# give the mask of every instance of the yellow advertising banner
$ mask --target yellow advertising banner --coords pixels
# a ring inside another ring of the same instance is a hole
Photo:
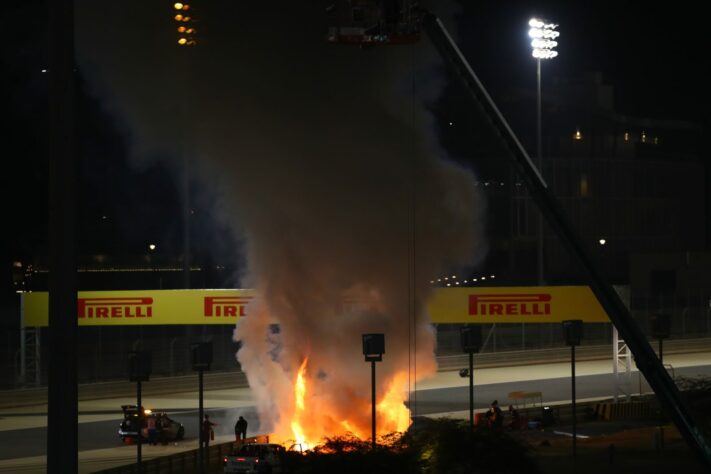
[[[494,287],[472,288],[447,288],[436,291],[428,306],[429,312],[433,323],[553,323],[571,319],[579,319],[585,322],[609,322],[609,318],[588,286],[541,286],[539,287]]]
[[[585,286],[558,286],[554,287],[496,287],[474,288],[439,288],[427,307],[433,323],[534,323],[559,322],[568,319],[580,319],[586,322],[609,322],[608,317],[589,288]],[[228,290],[146,290],[122,291],[78,292],[77,317],[80,326],[160,325],[176,325],[235,324],[238,318],[248,316],[250,303],[256,296],[256,291],[249,289]],[[22,324],[26,327],[43,327],[48,325],[48,293],[44,292],[22,293]]]
[[[77,310],[78,324],[82,326],[159,325],[176,325],[235,324],[238,317],[247,316],[247,306],[255,297],[255,291],[248,289],[234,290],[150,290],[78,292]],[[48,293],[44,292],[23,293],[23,325],[29,327],[40,327],[48,325]]]

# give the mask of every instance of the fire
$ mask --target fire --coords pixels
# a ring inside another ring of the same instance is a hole
[[[299,369],[294,387],[295,405],[295,409],[291,424],[291,428],[294,435],[295,443],[302,446],[303,449],[308,449],[308,443],[307,443],[304,435],[304,431],[301,425],[301,419],[305,409],[304,398],[306,394],[306,388],[305,373],[308,360],[307,356],[303,361]]]
[[[406,389],[407,372],[402,372],[395,375],[387,391],[379,403],[376,404],[376,410],[378,415],[382,420],[385,429],[377,431],[383,434],[396,431],[403,432],[407,430],[411,422],[409,411],[405,406],[403,402],[406,394]]]
[[[319,380],[311,378],[307,372],[309,358],[305,357],[301,363],[293,383],[292,399],[293,405],[291,414],[274,434],[276,440],[290,441],[304,451],[315,446],[325,438],[351,434],[366,441],[371,435],[371,408],[370,397],[351,400],[351,410],[348,410],[346,419],[342,417],[343,410],[336,407],[333,400],[319,393],[320,388]],[[407,370],[381,381],[383,389],[379,389],[380,394],[376,403],[376,432],[378,436],[407,430],[411,422],[409,411],[403,402],[407,396]]]

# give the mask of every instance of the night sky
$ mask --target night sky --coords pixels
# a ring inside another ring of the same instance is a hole
[[[688,2],[657,4],[626,1],[566,2],[479,1],[458,3],[460,12],[449,20],[458,27],[458,43],[495,100],[515,90],[535,90],[535,62],[530,56],[527,20],[535,14],[560,24],[559,57],[544,64],[543,90],[553,86],[555,77],[572,77],[588,71],[601,71],[606,82],[615,86],[616,111],[631,116],[695,121],[708,128],[707,72],[709,68],[708,42],[700,8]],[[145,253],[147,242],[155,239],[166,243],[162,248],[168,254],[179,253],[180,212],[179,193],[175,170],[157,160],[137,166],[128,156],[131,147],[129,130],[81,74],[77,89],[80,167],[79,254],[103,253],[128,256]],[[46,15],[44,2],[28,0],[5,6],[4,39],[2,43],[2,136],[5,168],[0,185],[4,219],[0,275],[4,298],[11,297],[10,265],[14,259],[30,260],[47,253],[47,76],[42,72],[47,62]],[[210,211],[216,199],[207,188],[194,182],[194,202],[197,224],[196,254],[213,259],[237,259],[233,235]],[[441,98],[428,105],[436,114],[434,134],[467,102],[448,97],[449,87]],[[228,29],[230,17],[212,14],[205,5],[204,29]],[[224,68],[243,68],[244,74],[254,73],[254,68],[231,60],[227,51]],[[115,34],[124,35],[151,22],[133,22],[128,11],[126,29]],[[294,25],[295,35],[303,28],[320,28],[318,19],[306,25]],[[293,78],[308,77],[309,71],[292,70],[284,73]],[[122,3],[105,2],[114,5],[105,14],[121,14]],[[249,44],[249,38],[243,38],[245,48],[267,48],[265,44]],[[282,16],[277,3],[270,6],[271,15]],[[256,27],[268,28],[269,18],[257,20]],[[239,4],[230,11],[240,16]],[[279,63],[280,57],[270,57],[265,59]],[[452,8],[439,7],[438,11],[451,12]],[[172,2],[164,2],[169,13]]]

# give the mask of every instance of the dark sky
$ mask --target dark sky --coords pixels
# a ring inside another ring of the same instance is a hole
[[[620,112],[631,115],[692,120],[708,123],[708,97],[706,72],[711,64],[707,49],[708,39],[704,16],[696,5],[689,2],[666,3],[622,1],[514,1],[463,2],[463,13],[460,19],[462,44],[473,65],[488,87],[501,92],[510,87],[535,87],[535,62],[530,55],[527,21],[531,16],[540,16],[559,24],[559,57],[544,63],[543,76],[544,86],[550,87],[552,76],[574,76],[587,71],[601,71],[606,81],[615,86],[617,107]]]
[[[708,126],[706,73],[709,65],[703,16],[699,7],[688,2],[659,4],[624,1],[566,2],[481,1],[460,3],[460,13],[455,17],[461,47],[495,99],[514,89],[535,88],[535,63],[530,55],[527,21],[533,15],[542,16],[560,24],[559,57],[544,64],[544,88],[552,87],[554,76],[569,77],[589,71],[603,71],[605,80],[615,86],[617,111],[633,116],[693,120]],[[2,242],[0,286],[9,287],[9,265],[14,258],[29,258],[46,251],[47,156],[46,83],[46,18],[44,1],[28,0],[5,7],[6,17],[14,19],[4,25],[1,60],[3,73],[0,90],[5,111],[1,120],[5,170],[0,184],[5,222]],[[148,239],[160,238],[175,243],[179,230],[178,188],[174,181],[174,172],[158,162],[136,168],[127,157],[130,146],[125,125],[81,77],[79,105],[83,130],[79,148],[85,156],[104,155],[106,166],[94,166],[85,159],[81,172],[85,178],[80,212],[82,244],[86,253],[105,252],[132,254],[143,252]],[[203,28],[229,30],[230,17],[206,14],[212,24]],[[107,2],[106,15],[121,15],[122,3]],[[128,35],[136,26],[127,14],[127,24],[116,35]],[[228,55],[225,67],[240,67],[250,75],[250,65],[235,64]],[[207,216],[203,223],[205,229],[223,228]],[[310,72],[291,69],[287,74],[308,78]],[[212,200],[207,192],[199,201],[208,209]],[[271,6],[270,15],[283,16],[276,3]],[[262,48],[246,39],[244,48]],[[280,57],[265,57],[264,62],[280,62]],[[104,226],[103,214],[116,225]],[[214,248],[216,242],[205,240],[206,249]],[[258,25],[270,26],[267,17]],[[438,117],[446,121],[446,109]]]

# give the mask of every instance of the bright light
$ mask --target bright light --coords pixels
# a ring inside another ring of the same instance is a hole
[[[175,3],[174,6],[175,9],[178,10],[182,10],[184,5],[181,3]]]
[[[178,44],[183,45],[185,45],[187,43],[187,39],[185,38],[181,38],[178,40]]]
[[[177,21],[182,21],[184,17],[183,16],[182,14],[179,14],[175,15],[174,19]]]
[[[186,30],[187,29],[183,26],[179,26],[177,29],[178,32],[180,33],[184,33]]]
[[[145,415],[148,415],[152,413],[152,410],[148,409],[145,409],[144,412]]]
[[[606,239],[602,238],[600,239],[599,240],[599,244],[601,245],[605,245],[606,243]]]
[[[42,69],[41,71],[42,73],[46,73],[47,71],[47,69]]]
[[[556,29],[558,25],[553,23],[546,23],[533,17],[529,22],[530,29],[528,33],[532,39],[531,43],[532,49],[532,56],[537,59],[550,59],[554,58],[559,54],[553,49],[559,44],[554,40],[561,35]]]
[[[575,134],[574,135],[574,139],[577,140],[582,140],[582,135],[580,131],[581,130],[576,130]]]
[[[150,250],[155,250],[156,246],[155,244],[150,244],[149,247]]]

